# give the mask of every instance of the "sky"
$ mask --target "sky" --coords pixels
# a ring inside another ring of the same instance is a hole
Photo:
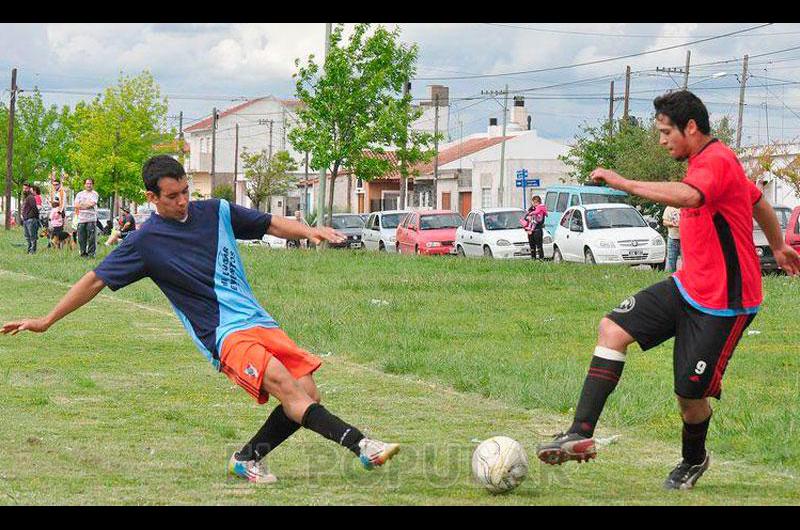
[[[610,80],[615,80],[615,97],[623,96],[626,66],[632,67],[630,113],[644,118],[652,114],[652,98],[683,83],[683,74],[656,71],[663,67],[683,68],[687,50],[691,51],[689,87],[707,103],[713,121],[726,114],[736,121],[743,55],[752,56],[746,90],[742,145],[797,140],[800,131],[800,23],[778,23],[725,37],[712,38],[765,24],[761,23],[682,23],[556,24],[516,22],[512,23],[382,23],[389,28],[400,27],[402,42],[418,45],[417,76],[412,82],[412,97],[424,98],[431,83],[449,86],[451,99],[449,139],[485,130],[490,117],[502,118],[502,98],[481,97],[482,90],[502,90],[507,83],[511,95],[526,95],[526,107],[540,136],[569,143],[584,125],[596,125],[608,117]],[[8,101],[11,67],[18,67],[18,84],[24,91],[39,87],[47,104],[72,105],[114,83],[121,72],[132,76],[146,69],[154,75],[169,103],[169,125],[177,127],[177,114],[183,111],[185,126],[210,114],[212,107],[227,108],[246,98],[270,95],[287,98],[294,95],[295,59],[323,53],[325,27],[324,23],[245,23],[41,24],[3,23],[0,32],[0,99]],[[615,102],[615,116],[622,116],[622,100]],[[612,58],[645,53],[639,56],[607,61]],[[452,77],[481,76],[466,80]],[[549,71],[509,74],[544,69]]]

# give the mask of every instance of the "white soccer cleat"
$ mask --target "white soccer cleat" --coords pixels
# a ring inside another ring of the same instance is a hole
[[[381,466],[399,452],[400,448],[399,444],[393,443],[387,443],[376,440],[372,440],[365,437],[359,442],[360,454],[359,458],[366,469],[372,469],[376,466]]]
[[[236,454],[234,453],[229,460],[228,471],[229,474],[253,483],[264,484],[272,484],[277,482],[277,477],[271,473],[265,463],[252,460],[242,461],[236,459]]]

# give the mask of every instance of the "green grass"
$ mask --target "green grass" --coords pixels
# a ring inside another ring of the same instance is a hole
[[[672,394],[672,341],[644,354],[632,347],[623,380],[605,410],[597,436],[621,435],[593,463],[550,468],[531,461],[530,478],[510,496],[491,496],[470,482],[469,463],[474,441],[501,433],[521,441],[532,458],[536,443],[567,425],[592,353],[598,319],[625,297],[665,276],[660,273],[622,268],[413,257],[345,252],[276,251],[241,249],[251,284],[261,302],[300,345],[323,356],[325,364],[316,377],[327,408],[371,434],[403,443],[401,454],[384,469],[369,473],[360,470],[346,451],[303,430],[270,456],[270,465],[281,481],[273,488],[258,488],[225,479],[226,457],[253,434],[272,407],[259,407],[240,389],[212,369],[192,345],[160,291],[148,279],[115,293],[108,291],[43,335],[0,336],[0,395],[5,419],[0,424],[0,503],[13,504],[679,504],[799,504],[800,448],[797,443],[800,327],[796,326],[800,283],[781,276],[765,278],[765,306],[737,350],[724,380],[724,399],[717,405],[710,436],[713,465],[695,491],[675,494],[662,491],[660,483],[679,457],[680,422]],[[0,320],[45,313],[93,263],[66,253],[44,252],[29,258],[19,246],[21,230],[0,235]]]

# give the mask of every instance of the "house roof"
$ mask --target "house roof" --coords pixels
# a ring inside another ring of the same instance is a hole
[[[246,101],[242,103],[229,108],[219,113],[219,118],[222,118],[240,111],[256,103],[270,98],[272,96],[266,96]],[[212,126],[212,116],[208,116],[208,117],[184,129],[184,132],[190,132],[208,129]],[[293,99],[275,99],[284,106],[291,109],[299,107],[303,103],[299,100]]]

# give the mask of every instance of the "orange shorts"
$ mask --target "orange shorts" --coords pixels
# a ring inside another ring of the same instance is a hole
[[[294,378],[298,379],[313,372],[321,366],[322,362],[318,357],[300,348],[279,328],[254,327],[249,329],[231,333],[224,339],[220,356],[220,370],[232,381],[243,388],[261,404],[268,402],[269,394],[261,387],[267,365],[272,357],[280,361]]]

